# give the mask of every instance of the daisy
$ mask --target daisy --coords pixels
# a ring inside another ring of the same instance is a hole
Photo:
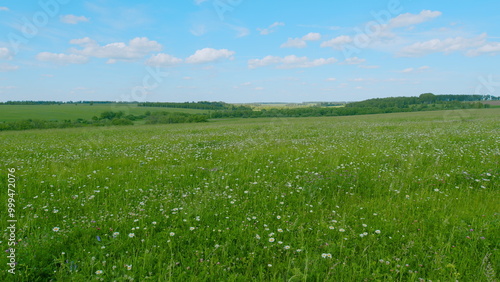
[[[275,239],[273,238],[269,238],[269,242],[271,242],[271,243],[275,241]]]
[[[98,275],[102,274],[104,272],[101,270],[97,270],[95,273]]]
[[[135,236],[135,234],[133,233],[129,233],[128,237],[129,236],[131,238]]]
[[[55,227],[52,229],[54,232],[57,232],[61,229],[59,227]]]

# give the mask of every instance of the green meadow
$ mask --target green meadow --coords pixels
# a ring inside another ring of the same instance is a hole
[[[2,216],[3,231],[0,281],[380,281],[497,281],[499,277],[500,192],[500,108],[337,117],[229,119],[197,124],[145,125],[122,127],[80,128],[0,132],[2,183],[15,180],[15,274],[8,273],[9,235],[7,217]],[[91,118],[99,105],[32,106],[48,108],[45,118],[64,118],[51,113],[50,108],[67,107],[67,117]],[[3,214],[7,214],[7,188],[2,194]],[[147,111],[150,107],[130,110]]]
[[[147,111],[154,112],[158,111],[173,112],[179,112],[192,114],[208,112],[205,110],[174,108],[154,107],[139,107],[135,104],[63,104],[59,105],[55,104],[56,105],[0,105],[0,122],[7,122],[30,119],[49,120],[56,120],[60,121],[69,120],[75,120],[80,118],[89,120],[94,116],[99,117],[101,113],[110,111],[117,112],[122,111],[126,115],[144,115]]]

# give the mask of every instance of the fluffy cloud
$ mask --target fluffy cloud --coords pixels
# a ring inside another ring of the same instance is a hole
[[[464,37],[448,38],[443,40],[439,39],[433,39],[428,41],[422,42],[418,42],[404,48],[400,51],[398,55],[402,57],[418,57],[423,56],[428,54],[442,52],[448,54],[455,51],[459,51],[466,50],[472,48],[477,48],[485,45],[487,34],[483,34],[475,38],[462,38]]]
[[[267,28],[263,29],[256,29],[261,32],[259,33],[262,35],[267,35],[277,30],[275,29],[280,26],[284,26],[285,24],[282,22],[275,22]]]
[[[423,10],[418,14],[414,15],[416,14],[407,13],[399,15],[396,17],[391,19],[388,24],[389,28],[393,28],[404,27],[412,25],[419,24],[425,22],[442,15],[442,13],[438,11]]]
[[[156,55],[152,55],[146,62],[146,65],[153,66],[164,67],[168,66],[172,66],[182,62],[182,59],[177,58],[168,54],[162,53],[160,53]]]
[[[288,38],[287,42],[284,43],[279,47],[284,48],[305,48],[307,45],[306,41],[303,40],[299,38]]]
[[[407,68],[399,72],[404,73],[417,73],[421,72],[430,68],[429,66],[422,66],[418,68]]]
[[[226,49],[221,49],[217,50],[212,48],[203,48],[205,49],[198,50],[192,55],[185,60],[187,64],[188,63],[196,64],[207,63],[217,61],[224,59],[233,59],[234,51],[230,51]]]
[[[19,66],[12,65],[8,64],[0,64],[0,72],[5,72],[18,70],[19,68]]]
[[[500,42],[490,42],[492,43],[487,43],[484,45],[478,48],[473,50],[469,50],[467,53],[468,56],[477,56],[485,54],[495,55],[499,53],[500,53]]]
[[[279,47],[283,48],[305,48],[307,45],[306,41],[316,41],[321,39],[321,34],[317,33],[308,33],[308,34],[304,36],[301,38],[288,38],[288,41],[284,43]]]
[[[155,41],[152,41],[145,37],[131,39],[128,44],[120,42],[107,44],[108,45],[101,46],[94,40],[87,37],[80,39],[75,39],[70,41],[71,44],[79,45],[84,48],[80,50],[72,48],[71,53],[89,57],[108,58],[108,63],[115,63],[117,60],[128,61],[140,59],[152,52],[156,52],[161,51],[162,45]]]
[[[361,59],[357,57],[350,57],[352,58],[348,58],[343,62],[341,64],[349,65],[360,64],[366,61],[365,59]]]
[[[60,17],[60,21],[64,23],[71,24],[76,24],[79,22],[87,22],[90,20],[84,16],[66,15]]]
[[[309,41],[316,41],[321,39],[321,34],[319,33],[312,33],[312,32],[302,37],[302,40]]]
[[[337,62],[337,59],[333,58],[323,58],[312,60],[306,57],[300,57],[293,55],[283,57],[273,56],[267,56],[262,59],[252,59],[248,61],[248,67],[252,69],[272,65],[277,65],[276,68],[283,69],[300,68],[304,68],[315,67],[330,64]]]
[[[7,11],[11,10],[7,7],[2,6],[1,8],[0,6],[0,11]]]
[[[320,46],[323,47],[331,47],[338,50],[342,49],[342,47],[345,43],[346,44],[353,42],[353,38],[349,36],[345,35],[340,35],[342,36],[339,36],[330,40],[322,42]]]
[[[0,49],[0,59],[3,59],[8,60],[12,59],[12,54],[10,50],[7,48],[3,47],[1,48]]]
[[[37,60],[50,62],[58,64],[83,64],[88,62],[88,57],[80,55],[72,54],[60,54],[45,52],[41,52],[43,53],[40,53],[36,56]]]

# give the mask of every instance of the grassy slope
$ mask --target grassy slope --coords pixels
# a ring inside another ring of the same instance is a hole
[[[0,105],[0,122],[5,121],[12,121],[26,119],[59,120],[64,120],[66,119],[75,120],[79,118],[90,119],[94,116],[100,116],[101,113],[107,111],[123,111],[126,115],[128,114],[141,115],[148,111],[152,112],[159,111],[184,112],[187,113],[201,113],[208,112],[204,110],[188,109],[182,109],[154,107],[138,107],[134,104],[127,105],[121,104],[95,104],[91,106],[88,104],[64,104],[60,105]]]
[[[143,281],[149,276],[153,281],[241,281],[251,279],[259,281],[415,281],[419,278],[435,281],[494,281],[499,267],[498,241],[499,157],[499,127],[500,109],[406,113],[349,117],[233,120],[214,123],[9,132],[0,133],[3,149],[0,154],[4,167],[18,167],[18,216],[20,220],[17,281],[36,281],[36,277],[61,281],[89,281],[95,278]],[[322,258],[322,254],[331,254],[332,258]]]

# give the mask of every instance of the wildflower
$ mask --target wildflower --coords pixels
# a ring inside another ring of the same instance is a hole
[[[59,227],[55,227],[52,229],[54,232],[57,232],[61,229]]]
[[[289,247],[288,245],[283,248],[286,250],[290,249],[290,245]]]
[[[367,224],[362,224],[363,227],[367,227]]]
[[[375,231],[376,234],[380,234],[382,232],[379,230],[375,230]]]
[[[98,275],[102,274],[104,272],[101,270],[97,270],[95,273]]]
[[[195,227],[190,227],[191,232],[192,231],[195,230]]]
[[[281,219],[281,215],[280,217],[278,214],[277,219]]]
[[[345,232],[345,229],[341,228],[340,227],[339,232]]]
[[[268,267],[272,267],[272,264],[268,264]]]
[[[271,243],[275,241],[275,239],[273,238],[269,238],[269,242],[271,242]]]
[[[260,235],[257,234],[255,237],[257,238],[255,239],[261,239]]]
[[[364,234],[359,234],[359,235],[361,238],[365,236]]]
[[[284,231],[280,228],[276,231],[281,232],[282,232]]]
[[[158,223],[155,221],[153,221],[152,224],[155,225]]]
[[[132,265],[127,265],[126,264],[127,270],[131,270],[132,269]]]
[[[117,237],[119,234],[119,232],[114,232],[113,235],[113,237]]]
[[[334,228],[334,226],[329,226],[329,229],[333,230]]]
[[[168,235],[173,236],[176,234],[174,232],[169,232],[171,233]]]
[[[332,255],[329,253],[323,253],[322,256],[322,258],[332,258]]]
[[[135,236],[135,234],[133,233],[129,233],[128,237],[129,236],[131,238]]]

